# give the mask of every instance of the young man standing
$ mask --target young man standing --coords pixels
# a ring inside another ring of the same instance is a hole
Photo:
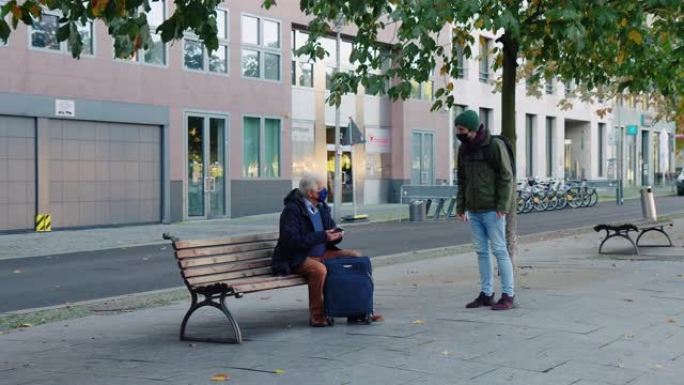
[[[481,290],[478,297],[466,305],[466,309],[484,306],[491,306],[492,310],[507,310],[514,307],[514,279],[512,265],[506,246],[505,229],[506,215],[511,208],[511,201],[514,181],[513,170],[506,145],[501,139],[492,137],[488,129],[481,124],[477,113],[471,110],[467,110],[455,117],[454,126],[458,138],[462,144],[459,149],[458,164],[458,175],[457,212],[459,219],[470,224],[473,242],[478,256]],[[490,254],[490,247],[497,261],[501,279],[502,295],[498,302],[494,303],[493,276]]]

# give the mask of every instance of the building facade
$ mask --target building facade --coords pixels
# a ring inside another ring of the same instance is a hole
[[[210,55],[195,36],[188,33],[183,40],[164,45],[156,35],[153,48],[139,51],[131,60],[114,59],[112,42],[103,23],[81,26],[85,49],[80,61],[72,59],[66,43],[56,42],[58,14],[48,14],[31,27],[20,26],[0,50],[0,175],[0,231],[32,230],[37,213],[51,214],[53,228],[169,222],[250,215],[280,211],[283,197],[305,171],[325,173],[333,184],[335,109],[324,103],[336,65],[334,35],[322,42],[332,55],[314,63],[294,55],[292,50],[306,39],[306,19],[295,0],[284,0],[267,12],[256,2],[225,1],[218,10],[219,50]],[[343,129],[352,118],[365,134],[366,143],[342,146],[342,202],[351,202],[353,190],[359,203],[368,204],[397,201],[401,184],[453,184],[456,143],[450,123],[457,110],[430,112],[433,91],[448,79],[438,78],[414,86],[411,99],[392,103],[387,97],[367,95],[361,88],[357,94],[344,96],[339,110]],[[598,118],[595,105],[579,102],[563,112],[557,106],[567,89],[556,81],[546,85],[541,98],[526,97],[523,81],[518,91],[517,144],[519,175],[597,179],[610,177],[617,164],[616,132],[632,122],[629,113]],[[500,132],[500,96],[493,93],[491,60],[476,50],[472,59],[463,61],[463,76],[455,81],[454,95],[459,108],[475,108],[494,133]],[[658,181],[652,150],[661,147],[654,139],[663,131],[671,134],[670,126],[643,126],[633,148],[625,139],[622,143],[644,161],[627,170],[648,170],[649,179],[633,177],[634,183]],[[151,2],[150,23],[156,25],[173,12],[172,2]],[[340,48],[341,70],[350,70],[351,30],[343,30]],[[482,35],[480,51],[490,50],[493,36]]]

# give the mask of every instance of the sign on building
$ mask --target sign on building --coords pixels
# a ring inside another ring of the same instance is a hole
[[[75,117],[75,102],[72,100],[67,100],[55,99],[55,115],[59,117],[71,117],[71,118]]]
[[[390,153],[390,137],[388,129],[372,128],[366,128],[366,134],[367,140],[365,144],[366,152],[370,154],[373,153]]]

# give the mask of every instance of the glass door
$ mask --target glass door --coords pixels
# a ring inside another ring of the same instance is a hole
[[[200,219],[226,216],[225,203],[226,188],[225,173],[225,162],[226,156],[225,152],[226,118],[203,116],[187,116],[187,218]]]
[[[353,198],[353,179],[352,147],[344,145],[346,146],[341,146],[342,153],[340,158],[341,166],[341,171],[342,203],[352,202]],[[334,172],[335,156],[334,145],[327,144],[327,161],[328,187],[329,196],[327,200],[331,204],[334,200],[334,183],[335,177]]]
[[[412,149],[411,172],[411,184],[416,185],[427,185],[434,184],[434,134],[425,132],[412,132]]]

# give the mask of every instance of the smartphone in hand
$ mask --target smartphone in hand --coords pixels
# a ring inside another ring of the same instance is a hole
[[[342,232],[345,230],[343,229],[338,227],[334,229],[331,231],[336,233],[338,232]]]

